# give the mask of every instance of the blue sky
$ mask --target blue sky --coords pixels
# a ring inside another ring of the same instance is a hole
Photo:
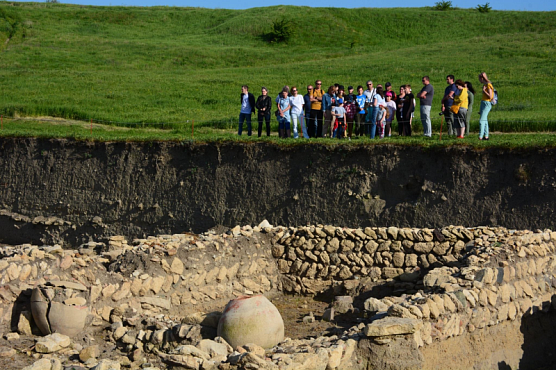
[[[60,3],[66,3],[86,5],[111,6],[168,6],[243,9],[255,7],[278,5],[293,5],[317,7],[346,7],[350,8],[357,7],[416,7],[433,6],[438,0],[408,0],[376,1],[356,2],[358,1],[310,0],[282,1],[268,0],[263,1],[257,0],[230,1],[222,0],[185,1],[175,0],[59,0]],[[462,8],[473,8],[480,4],[484,4],[489,1],[491,7],[495,10],[540,11],[552,11],[556,10],[556,1],[552,0],[533,0],[529,1],[517,0],[452,0],[452,5]],[[35,0],[39,2],[46,2],[46,0]]]

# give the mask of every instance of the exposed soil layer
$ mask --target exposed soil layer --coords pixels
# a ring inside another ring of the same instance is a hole
[[[554,228],[554,211],[556,204],[556,149],[509,150],[496,148],[479,151],[463,147],[430,149],[389,145],[355,146],[331,146],[312,144],[287,147],[264,143],[192,143],[186,142],[104,143],[55,140],[2,138],[0,142],[0,228],[0,242],[14,244],[28,242],[64,242],[73,244],[117,234],[133,237],[188,231],[200,232],[218,226],[230,227],[239,224],[257,224],[265,218],[272,224],[299,225],[319,223],[353,227],[380,226],[442,227],[450,224],[477,225],[497,225],[520,229]]]
[[[424,368],[429,369],[514,369],[530,369],[543,370],[554,369],[556,353],[554,346],[556,319],[554,311],[547,314],[539,313],[525,317],[520,321],[510,321],[465,335],[434,343],[421,349],[425,359]]]

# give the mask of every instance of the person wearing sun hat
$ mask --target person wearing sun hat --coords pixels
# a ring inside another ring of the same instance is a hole
[[[454,96],[454,102],[451,107],[451,110],[454,115],[454,129],[456,130],[457,138],[462,140],[464,137],[468,104],[468,96],[467,89],[464,82],[459,78],[455,83],[456,87],[460,92]]]

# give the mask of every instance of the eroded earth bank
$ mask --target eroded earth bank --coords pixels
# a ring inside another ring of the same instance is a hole
[[[499,226],[521,229],[553,228],[556,202],[556,149],[511,150],[507,149],[474,150],[463,147],[435,149],[384,145],[376,146],[328,146],[320,144],[285,146],[263,143],[212,143],[204,144],[184,142],[100,143],[53,140],[2,138],[0,144],[0,242],[11,244],[33,242],[78,244],[119,234],[131,239],[150,235],[179,233],[184,231],[203,232],[216,226],[255,225],[265,218],[273,225],[295,226],[320,223],[351,227],[384,226],[411,227],[443,227],[448,225]]]

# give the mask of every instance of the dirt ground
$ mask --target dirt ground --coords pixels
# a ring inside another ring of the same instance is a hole
[[[336,315],[334,320],[330,322],[322,320],[322,315],[329,306],[328,302],[319,301],[306,297],[283,295],[272,300],[273,304],[277,307],[283,318],[285,327],[285,336],[294,339],[323,336],[340,335],[349,328],[358,324],[357,315],[352,314]],[[304,323],[303,318],[310,315],[312,312],[316,320],[312,323]]]

